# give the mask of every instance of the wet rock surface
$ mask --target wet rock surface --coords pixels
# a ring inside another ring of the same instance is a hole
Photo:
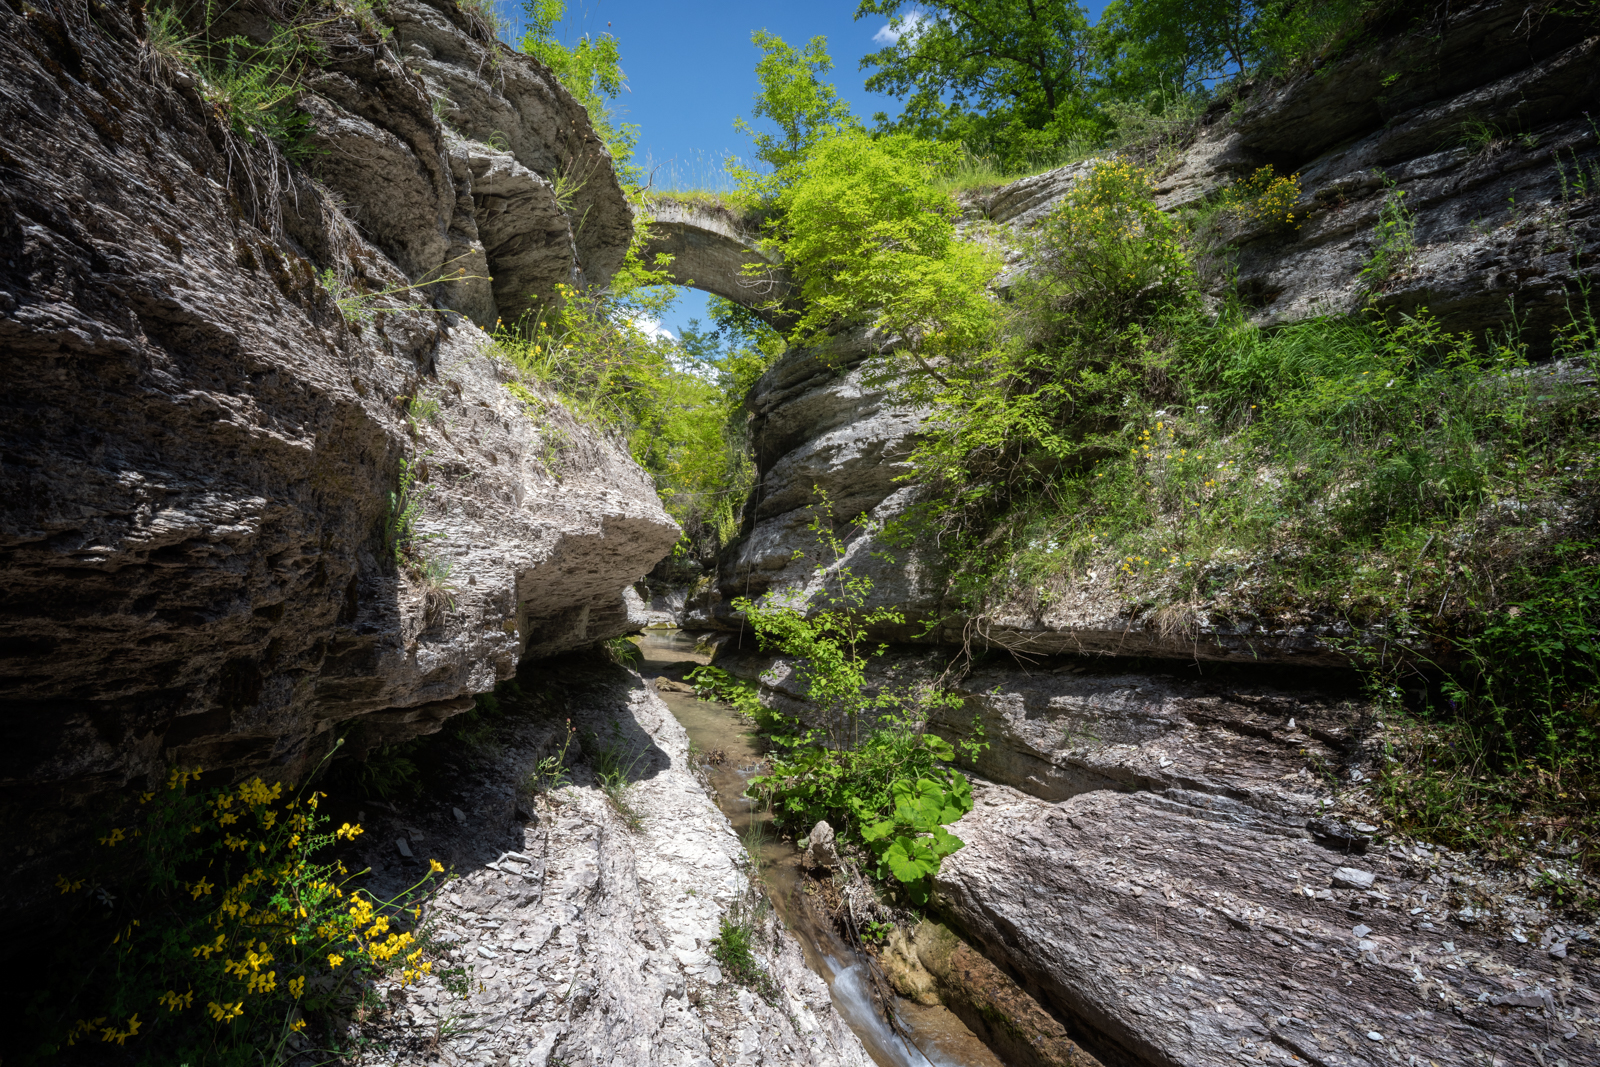
[[[414,987],[381,990],[387,1009],[364,1030],[370,1048],[361,1063],[527,1064],[798,1065],[866,1067],[871,1061],[833,1008],[824,981],[806,967],[798,942],[767,916],[757,924],[753,950],[774,988],[764,997],[724,975],[710,952],[723,915],[754,900],[749,857],[693,770],[684,729],[639,676],[599,660],[567,658],[523,668],[518,680],[540,711],[515,710],[498,736],[501,752],[453,781],[453,793],[385,814],[369,811],[367,859],[377,872],[375,891],[400,889],[420,876],[431,856],[451,865],[454,875],[423,913],[437,941],[451,947],[438,969],[464,968],[468,993],[457,997],[436,974]],[[634,766],[623,798],[640,827],[632,831],[594,780],[591,751],[575,763],[569,783],[531,796],[522,788],[528,774],[559,746],[569,716],[585,746],[622,745]],[[417,858],[404,859],[393,840],[408,836]]]

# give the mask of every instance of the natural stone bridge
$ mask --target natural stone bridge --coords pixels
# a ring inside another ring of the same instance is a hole
[[[759,248],[755,235],[760,220],[719,204],[662,197],[649,204],[654,217],[645,251],[647,264],[660,252],[673,257],[667,272],[673,283],[695,288],[751,308],[772,326],[783,331],[792,326],[798,314],[793,283],[779,260]],[[746,271],[747,266],[757,267],[759,271]]]

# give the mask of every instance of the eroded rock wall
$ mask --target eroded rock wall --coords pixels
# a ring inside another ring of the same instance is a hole
[[[540,695],[543,713],[511,698],[495,752],[455,779],[449,807],[435,799],[372,817],[360,851],[380,888],[398,891],[415,881],[431,856],[461,875],[429,904],[436,940],[446,947],[442,967],[465,967],[470,975],[466,997],[457,997],[433,974],[406,989],[393,982],[380,991],[388,1010],[370,1023],[371,1051],[355,1061],[364,1064],[463,1062],[743,1065],[865,1067],[873,1062],[833,1007],[826,984],[806,964],[798,939],[767,909],[758,909],[754,864],[697,774],[687,734],[658,696],[637,675],[592,657],[564,657],[524,666],[518,677],[524,693]],[[592,750],[573,760],[571,784],[530,798],[518,786],[564,741],[569,717],[582,734],[626,746],[632,769],[625,800],[636,825],[629,827],[598,785]],[[725,973],[712,954],[724,915],[753,916],[751,949],[768,981],[760,996]],[[414,857],[403,857],[393,842],[408,837]],[[469,1012],[472,1027],[447,1026]]]
[[[475,145],[437,120],[427,85],[374,29],[336,19],[325,64],[307,77],[312,163],[293,167],[267,143],[234,134],[192,73],[150,52],[139,6],[0,6],[0,353],[7,385],[0,406],[0,703],[9,740],[0,767],[8,823],[1,844],[21,895],[48,885],[52,849],[89,820],[107,792],[178,761],[226,778],[246,771],[294,777],[319,760],[340,733],[366,745],[427,733],[514,670],[519,658],[581,647],[637,627],[623,592],[669,549],[677,533],[643,472],[612,442],[571,419],[553,399],[512,396],[485,334],[452,308],[492,322],[499,293],[470,280],[421,288],[470,252],[469,275],[529,261],[481,244],[479,215],[527,211],[473,185],[478,155],[531,187],[559,168],[590,166],[584,188],[560,211],[570,224],[524,227],[521,247],[544,265],[515,283],[523,295],[552,279],[601,278],[621,260],[633,219],[583,112],[544,68],[500,48],[490,70],[456,57],[455,103],[505,132],[511,152]],[[485,52],[452,3],[390,5],[403,55]],[[391,540],[409,498],[413,511],[417,566],[397,567]],[[246,34],[274,11],[247,6],[234,12]]]

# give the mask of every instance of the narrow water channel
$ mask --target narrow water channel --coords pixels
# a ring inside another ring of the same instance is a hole
[[[896,997],[892,1009],[909,1042],[880,1016],[870,992],[868,963],[829,926],[812,920],[810,911],[798,902],[802,875],[799,852],[769,828],[770,816],[743,796],[762,757],[759,739],[728,705],[701,700],[691,693],[663,691],[658,693],[704,756],[720,755],[706,766],[719,805],[757,858],[768,896],[787,927],[800,939],[808,964],[826,981],[835,1007],[881,1067],[1004,1067],[1003,1062],[952,1013],[942,1006],[924,1006]],[[707,656],[696,652],[694,639],[678,630],[649,630],[637,640],[643,659],[638,669],[646,679],[680,676],[682,666],[709,662]]]

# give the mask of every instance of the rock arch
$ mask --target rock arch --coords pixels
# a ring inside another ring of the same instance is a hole
[[[648,205],[653,217],[645,253],[647,263],[661,252],[673,257],[667,274],[677,284],[696,288],[752,308],[770,324],[782,331],[793,325],[798,314],[796,288],[779,260],[760,248],[755,237],[760,220],[716,202],[661,197]],[[745,271],[748,264],[762,268],[758,275]]]

